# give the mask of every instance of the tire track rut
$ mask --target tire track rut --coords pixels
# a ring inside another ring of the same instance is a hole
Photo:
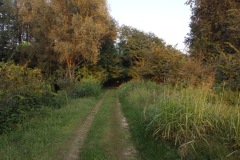
[[[73,140],[70,147],[69,152],[66,157],[62,158],[65,160],[75,160],[79,159],[79,155],[80,151],[84,144],[85,139],[87,136],[89,130],[92,125],[93,122],[95,117],[99,110],[108,92],[107,90],[101,99],[96,105],[92,111],[88,116],[84,122],[79,124],[78,128],[77,126],[76,136]]]

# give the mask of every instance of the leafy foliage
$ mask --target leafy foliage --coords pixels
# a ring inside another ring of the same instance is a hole
[[[128,74],[132,77],[136,79],[150,79],[159,82],[165,82],[169,77],[173,76],[175,71],[179,64],[179,60],[184,57],[180,52],[175,49],[171,46],[166,46],[165,42],[157,37],[153,34],[149,33],[145,33],[134,28],[126,26],[122,26],[120,30],[120,42],[118,43],[119,51],[123,56],[123,66],[130,68]]]
[[[239,72],[240,74],[240,52],[239,52],[236,54],[229,55],[223,54],[221,55],[219,61],[219,62],[216,68],[217,68],[217,73],[216,77],[218,84],[220,84],[226,88],[237,91],[240,91],[240,77]]]
[[[66,98],[62,94],[56,95],[51,92],[50,87],[47,86],[44,81],[40,69],[30,69],[23,66],[14,65],[13,63],[1,63],[0,68],[0,76],[1,74],[0,81],[4,83],[0,83],[0,120],[1,124],[0,129],[0,133],[5,131],[12,130],[20,123],[31,116],[34,112],[33,111],[43,106],[47,106],[59,108],[66,102]]]
[[[72,88],[69,92],[69,94],[68,92],[69,97],[74,98],[78,98],[90,96],[98,96],[100,94],[101,90],[101,86],[99,81],[93,78],[89,79],[84,79],[80,82],[76,82],[74,86],[72,86]]]
[[[113,40],[114,34],[116,34],[115,24],[109,15],[105,0],[96,1],[78,0],[64,1],[66,0],[57,0],[45,1],[39,0],[29,1],[25,0],[22,1],[21,18],[23,19],[23,23],[30,25],[30,32],[33,37],[31,41],[33,45],[28,48],[33,48],[33,55],[36,55],[37,59],[42,61],[47,59],[53,62],[47,65],[51,68],[54,63],[63,63],[66,69],[66,76],[72,79],[75,77],[75,72],[79,64],[86,62],[96,63],[99,60],[100,48],[105,44],[107,40]],[[40,56],[35,54],[40,51]],[[36,51],[36,47],[40,49]]]
[[[103,83],[106,79],[106,71],[100,66],[92,64],[87,65],[86,63],[82,68],[79,68],[77,73],[76,74],[76,80],[77,78],[80,82],[83,79],[95,79],[100,82]]]
[[[187,2],[191,5],[193,14],[192,16],[192,20],[190,25],[191,29],[190,35],[186,41],[190,46],[190,50],[192,55],[203,58],[206,62],[216,62],[220,53],[219,50],[221,50],[228,54],[233,54],[237,52],[227,44],[231,43],[230,44],[239,50],[239,45],[240,41],[237,35],[239,35],[240,27],[237,19],[239,19],[239,10],[240,4],[238,0],[222,0],[220,4],[218,0],[203,1],[201,0],[190,0]]]
[[[119,51],[123,56],[123,66],[125,66],[129,69],[128,73],[132,78],[137,79],[151,80],[159,83],[163,83],[180,84],[186,86],[197,86],[204,85],[208,84],[208,88],[212,87],[215,81],[214,76],[215,76],[214,71],[210,65],[205,65],[199,60],[191,58],[177,50],[174,47],[166,45],[163,40],[160,39],[152,34],[148,34],[126,26],[122,26],[121,30],[120,38],[120,42],[118,43]]]
[[[182,60],[178,68],[177,69],[177,76],[173,77],[173,78],[171,81],[172,84],[173,82],[185,86],[199,86],[204,87],[210,89],[214,86],[215,82],[215,73],[212,66],[210,65],[204,64],[199,60],[197,60],[193,58],[186,58]]]
[[[202,0],[189,0],[188,3],[192,9],[192,20],[190,25],[191,31],[186,41],[190,48],[190,54],[194,57],[200,59],[205,63],[209,63],[213,65],[214,70],[216,70],[216,81],[218,85],[224,85],[228,88],[234,90],[239,90],[239,79],[238,75],[239,71],[239,64],[240,38],[239,40],[240,30],[239,20],[240,14],[239,10],[240,8],[240,2],[237,0],[208,0],[210,1]]]

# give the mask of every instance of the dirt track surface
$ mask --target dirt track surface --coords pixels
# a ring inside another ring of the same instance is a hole
[[[76,131],[75,135],[69,143],[68,141],[69,147],[69,151],[66,155],[65,157],[61,157],[65,160],[76,160],[81,159],[80,154],[81,154],[81,150],[84,146],[85,141],[89,131],[93,123],[95,118],[98,113],[99,109],[101,109],[102,105],[105,101],[106,97],[111,96],[114,98],[114,102],[110,104],[108,104],[111,111],[110,120],[110,125],[108,130],[104,137],[106,138],[108,142],[111,147],[107,149],[106,154],[108,154],[111,159],[116,160],[135,160],[139,159],[138,156],[137,151],[134,146],[131,140],[131,135],[129,131],[129,126],[127,122],[127,120],[122,113],[121,109],[121,105],[119,101],[118,94],[117,96],[116,90],[107,90],[88,116],[87,117],[87,118],[76,127]]]
[[[84,141],[91,126],[95,117],[98,112],[98,111],[101,106],[104,99],[107,94],[107,91],[102,98],[96,105],[92,111],[83,123],[80,123],[76,132],[76,136],[71,143],[73,144],[70,147],[70,151],[66,157],[63,159],[68,160],[77,160],[79,156],[80,151],[84,144]]]

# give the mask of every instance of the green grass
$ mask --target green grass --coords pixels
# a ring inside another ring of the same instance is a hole
[[[151,141],[146,139],[146,143],[142,142],[139,142],[144,135],[154,137],[159,144],[164,144],[163,142],[169,141],[177,147],[182,158],[189,159],[223,159],[227,157],[229,159],[235,159],[239,158],[240,136],[240,109],[237,101],[236,103],[231,102],[234,106],[229,105],[227,98],[215,93],[213,90],[206,90],[199,88],[191,88],[193,87],[183,88],[178,86],[174,87],[169,86],[157,85],[148,81],[147,83],[130,83],[123,86],[120,90],[121,101],[124,107],[123,110],[129,120],[134,137],[140,137],[134,141],[141,147],[143,152],[147,152],[148,148],[152,148],[150,144],[146,144]],[[235,98],[231,98],[232,101]]]
[[[55,159],[65,153],[67,149],[67,141],[70,140],[73,135],[75,128],[90,112],[96,103],[99,98],[92,98],[86,98],[74,100],[70,100],[69,105],[66,106],[59,109],[44,108],[40,109],[38,114],[35,118],[23,123],[23,125],[19,126],[17,130],[7,134],[0,135],[0,160],[25,160],[34,159],[38,160]]]
[[[86,160],[95,159],[100,160],[104,159],[105,160],[109,159],[113,159],[107,152],[110,143],[108,140],[109,137],[105,137],[108,133],[110,125],[111,114],[114,106],[114,102],[115,98],[113,89],[106,95],[106,97],[99,111],[96,116],[90,129],[88,135],[84,144],[84,146],[81,151],[80,156],[81,159]]]
[[[150,93],[145,92],[145,94],[143,90],[136,92],[133,96],[133,88],[127,87],[129,86],[124,86],[120,91],[120,100],[122,104],[122,109],[124,114],[128,120],[128,122],[130,126],[130,130],[136,147],[139,152],[141,159],[146,160],[175,160],[180,159],[176,148],[170,143],[166,141],[163,141],[154,139],[150,133],[146,132],[147,124],[144,118],[144,110],[143,106],[148,104],[148,100],[149,96],[146,95]],[[150,88],[155,88],[155,86],[150,87],[149,85]],[[127,93],[128,92],[132,93],[131,94],[131,95]]]

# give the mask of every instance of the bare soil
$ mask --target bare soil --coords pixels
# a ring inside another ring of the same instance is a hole
[[[129,125],[126,118],[124,116],[121,110],[121,105],[119,101],[118,94],[116,97],[116,118],[118,123],[120,123],[120,129],[122,130],[123,136],[124,147],[122,151],[122,154],[121,159],[124,160],[135,160],[139,159],[137,151],[133,144],[131,139],[131,135],[129,129]]]

